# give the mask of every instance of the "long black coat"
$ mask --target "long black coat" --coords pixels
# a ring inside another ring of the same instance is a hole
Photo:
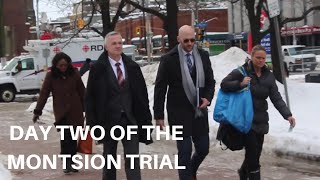
[[[176,47],[169,52],[161,57],[161,59],[156,79],[154,95],[154,119],[164,119],[164,108],[165,96],[167,92],[167,103],[168,121],[170,126],[175,125],[183,125],[183,136],[189,136],[191,135],[196,136],[203,135],[207,135],[209,131],[208,120],[208,113],[207,108],[203,110],[205,116],[203,118],[199,118],[195,119],[195,113],[194,109],[192,105],[189,101],[185,93],[183,88],[181,70],[179,58],[178,48]],[[210,103],[212,99],[214,94],[215,81],[213,77],[213,73],[208,53],[200,49],[199,50],[205,75],[205,87],[200,90],[200,97],[206,98]],[[192,76],[195,82],[195,70]],[[168,94],[167,91],[168,86],[169,87]]]
[[[273,73],[271,73],[268,68],[263,66],[261,76],[259,77],[255,74],[251,60],[243,65],[246,71],[248,76],[252,78],[250,82],[250,88],[253,100],[254,114],[252,126],[252,129],[256,132],[260,134],[267,134],[269,130],[269,118],[267,110],[268,110],[268,104],[266,100],[269,96],[276,109],[280,112],[282,116],[286,119],[292,115],[290,111],[283,100],[278,90]],[[228,76],[224,78],[221,84],[221,89],[228,92],[237,91],[241,89],[240,84],[244,78],[244,77],[239,70],[235,69]]]
[[[109,101],[112,97],[116,90],[114,86],[110,86],[110,82],[108,80],[112,79],[108,77],[109,73],[107,72],[108,66],[111,66],[108,60],[108,55],[106,51],[102,53],[97,62],[92,65],[91,68],[88,80],[86,96],[86,115],[87,121],[90,126],[99,125],[103,126],[106,131],[106,138],[109,133],[112,126],[115,120],[111,118],[108,118],[112,112],[108,109],[107,105]],[[130,79],[130,89],[132,97],[132,108],[133,114],[139,128],[139,141],[148,144],[152,143],[153,140],[147,141],[146,137],[147,135],[145,130],[141,130],[141,125],[152,125],[152,116],[150,112],[149,105],[148,95],[146,86],[145,81],[140,68],[138,64],[133,61],[128,57],[122,53],[122,59],[126,69],[127,74]]]

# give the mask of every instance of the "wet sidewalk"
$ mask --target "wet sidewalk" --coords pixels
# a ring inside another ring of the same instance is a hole
[[[28,156],[34,154],[41,156],[45,154],[48,155],[56,155],[60,152],[59,135],[53,127],[49,134],[47,141],[41,140],[28,140],[10,141],[10,126],[20,126],[26,130],[28,126],[33,126],[32,120],[32,114],[25,111],[32,102],[16,102],[14,103],[0,103],[0,150],[1,154],[6,156],[10,154],[17,156],[22,155]],[[320,179],[320,162],[313,162],[296,159],[286,158],[281,158],[277,157],[272,153],[264,151],[261,158],[262,170],[262,179],[300,180],[311,180]],[[198,179],[201,180],[239,179],[235,171],[240,165],[243,158],[243,151],[236,152],[226,151],[222,151],[218,142],[211,140],[210,152],[198,171]],[[102,170],[96,170],[92,168],[88,169],[83,169],[78,173],[73,173],[66,175],[62,173],[60,161],[58,159],[58,169],[39,169],[33,170],[28,168],[16,170],[10,170],[15,180],[57,180],[55,179],[64,180],[97,180],[102,179]],[[176,149],[175,142],[162,140],[148,146],[141,145],[141,154],[147,154],[152,155],[156,154],[160,156],[167,154],[171,157],[176,154]],[[142,169],[142,179],[147,180],[174,180],[178,179],[178,174],[177,170],[171,170],[165,167],[163,170],[151,169]],[[122,162],[122,169],[118,170],[117,179],[126,179]],[[102,154],[102,146],[97,146],[94,150],[97,154]],[[118,150],[118,154],[122,155],[122,144],[119,142]],[[43,126],[52,125],[50,120],[45,120]],[[43,139],[37,124],[35,124],[40,139]],[[6,167],[7,162],[3,162]]]

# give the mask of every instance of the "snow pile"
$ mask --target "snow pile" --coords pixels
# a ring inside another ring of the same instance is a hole
[[[89,71],[88,71],[84,74],[83,75],[81,78],[85,87],[87,86],[87,83],[89,75]]]
[[[7,156],[0,154],[0,179],[3,180],[11,180],[12,178],[10,171],[5,168],[3,164],[6,164],[7,158]]]
[[[148,65],[141,68],[142,71],[146,82],[146,84],[148,88],[154,85],[155,83],[155,81],[159,65],[159,63],[153,63],[155,64]]]
[[[212,68],[214,73],[214,77],[217,85],[221,85],[220,84],[223,78],[229,74],[232,70],[244,64],[245,60],[249,55],[246,52],[239,48],[235,47],[232,47],[220,54],[219,55],[210,57],[211,62],[212,64]]]
[[[39,121],[44,122],[48,124],[52,124],[54,122],[53,105],[53,98],[51,97],[49,97],[47,101],[43,110],[42,111],[42,116],[40,116]],[[37,102],[33,102],[26,111],[29,112],[33,112],[36,106]]]
[[[319,109],[320,105],[320,101],[316,101],[315,99],[318,95],[320,91],[320,84],[310,83],[301,83],[294,81],[296,80],[289,79],[287,84],[288,84],[289,97],[290,107],[293,115],[296,119],[297,124],[293,131],[294,132],[288,132],[289,125],[287,121],[283,120],[282,116],[278,113],[274,106],[271,105],[271,101],[269,99],[270,132],[269,134],[275,138],[274,148],[278,150],[292,152],[314,155],[320,156],[320,133],[317,127],[320,127],[320,122],[317,117],[320,117],[320,113]],[[284,90],[284,86],[282,84],[278,83],[279,90],[283,98],[285,98]]]

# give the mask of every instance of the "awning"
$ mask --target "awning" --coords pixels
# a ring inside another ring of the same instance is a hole
[[[282,28],[281,31],[281,35],[284,36],[292,36],[294,32],[296,36],[297,35],[307,35],[316,34],[320,34],[320,27],[316,26],[304,26],[300,27],[294,27]]]

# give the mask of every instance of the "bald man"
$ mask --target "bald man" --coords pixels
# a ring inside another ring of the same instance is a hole
[[[156,79],[154,95],[154,117],[156,121],[156,125],[163,127],[165,125],[164,120],[164,103],[167,92],[167,102],[168,122],[170,127],[178,125],[183,126],[183,140],[178,140],[177,145],[179,161],[179,165],[187,168],[183,170],[179,170],[179,180],[185,180],[196,179],[197,170],[209,151],[209,140],[208,111],[207,106],[209,106],[214,94],[215,81],[213,77],[213,72],[208,53],[198,48],[195,44],[195,30],[190,26],[184,25],[179,30],[178,40],[179,44],[169,52],[161,57],[160,63]],[[195,151],[192,156],[192,143],[193,142]]]

